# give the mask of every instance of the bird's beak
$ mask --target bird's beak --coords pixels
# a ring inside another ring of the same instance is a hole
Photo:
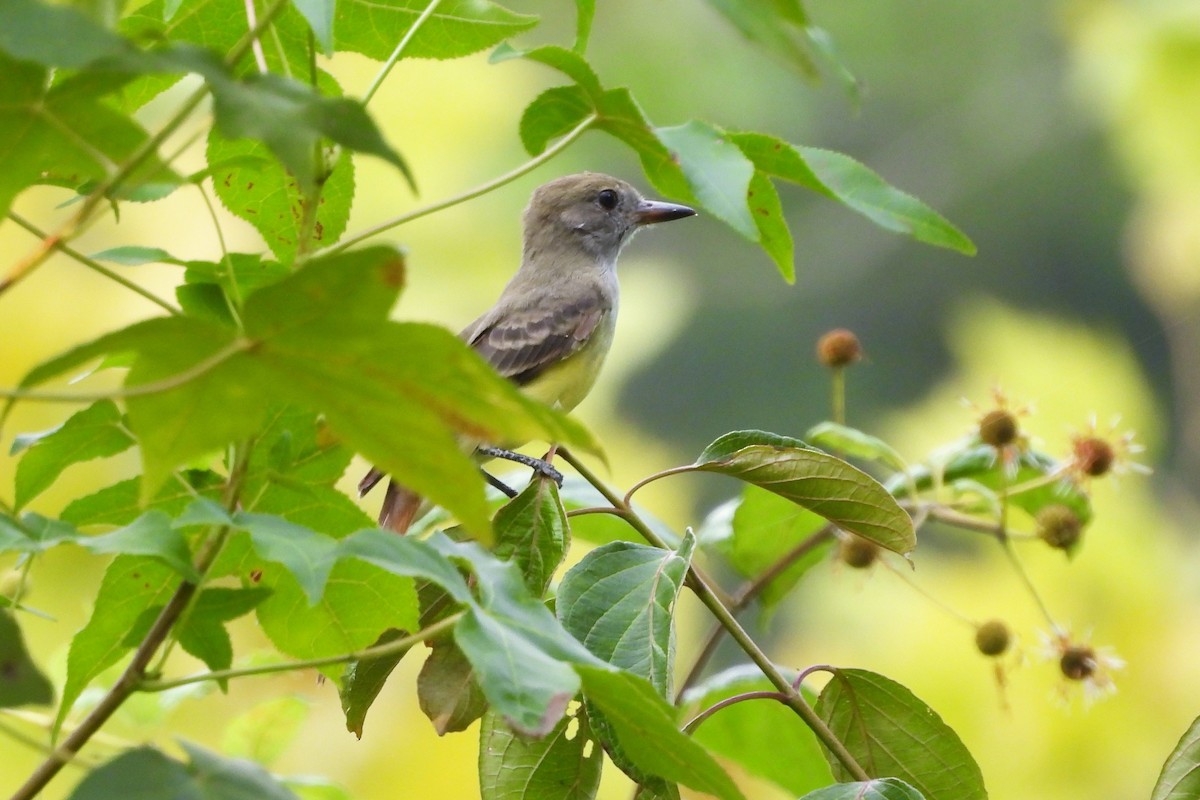
[[[636,223],[640,226],[678,219],[694,215],[696,211],[688,206],[659,201],[641,200],[634,215]]]

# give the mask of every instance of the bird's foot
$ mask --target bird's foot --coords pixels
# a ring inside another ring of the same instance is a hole
[[[548,461],[505,449],[488,446],[481,446],[477,448],[477,452],[488,457],[499,458],[515,462],[531,468],[538,474],[555,482],[557,486],[561,489],[564,478],[562,474],[551,465]]]
[[[517,491],[496,477],[481,468],[481,471],[487,483],[498,490],[510,499],[514,498],[518,495]]]

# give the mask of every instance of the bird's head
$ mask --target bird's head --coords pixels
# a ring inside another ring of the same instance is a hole
[[[524,216],[526,258],[535,258],[551,253],[582,254],[606,264],[614,263],[620,250],[640,226],[692,216],[696,212],[687,206],[644,199],[634,187],[623,180],[597,173],[580,173],[559,178],[540,187],[535,191]]]

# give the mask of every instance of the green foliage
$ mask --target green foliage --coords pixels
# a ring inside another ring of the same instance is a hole
[[[0,608],[0,709],[29,704],[47,705],[53,702],[54,692],[51,683],[36,667],[27,650],[17,621],[8,610]]]
[[[886,442],[844,425],[820,424],[801,439],[742,430],[721,436],[692,463],[642,481],[701,471],[741,481],[738,498],[710,517],[698,538],[720,575],[746,579],[736,594],[725,594],[694,563],[698,536],[664,525],[590,474],[574,454],[600,454],[598,441],[576,421],[521,394],[455,335],[438,326],[391,320],[408,269],[401,250],[345,238],[361,170],[394,167],[416,191],[413,171],[370,119],[364,99],[348,96],[315,56],[352,52],[377,61],[411,58],[451,59],[491,49],[494,64],[520,58],[550,67],[568,80],[533,97],[514,125],[533,161],[483,188],[501,185],[542,163],[587,130],[602,131],[630,149],[659,193],[697,206],[762,248],[788,282],[795,278],[795,247],[775,180],[798,184],[918,241],[971,254],[975,245],[939,214],[847,156],[701,120],[657,126],[628,88],[608,85],[587,58],[597,3],[577,0],[573,44],[520,47],[509,42],[540,22],[487,0],[277,0],[247,14],[239,0],[153,0],[119,15],[112,29],[76,8],[29,0],[0,0],[0,212],[32,185],[48,185],[65,195],[64,221],[0,280],[0,295],[100,218],[101,209],[207,190],[261,235],[262,252],[231,252],[218,240],[210,257],[181,261],[169,241],[113,247],[80,262],[182,269],[172,304],[105,267],[101,273],[151,299],[167,312],[91,338],[45,360],[4,396],[15,401],[78,399],[83,407],[50,431],[16,437],[13,500],[0,500],[0,554],[16,561],[0,610],[0,706],[51,702],[54,689],[34,665],[17,624],[26,579],[48,549],[71,544],[108,561],[89,619],[70,640],[61,699],[48,733],[76,751],[134,694],[276,672],[318,668],[338,689],[347,729],[361,737],[366,717],[400,659],[423,642],[430,645],[415,691],[438,734],[463,731],[481,719],[479,769],[483,798],[594,798],[605,755],[638,784],[639,798],[678,798],[681,787],[729,800],[743,795],[719,760],[811,798],[983,798],[983,779],[960,741],[935,713],[898,684],[868,672],[838,669],[815,706],[825,725],[804,714],[808,691],[778,669],[734,617],[752,604],[772,611],[823,558],[838,529],[905,557],[917,546],[912,512],[949,509],[984,527],[1011,505],[1033,514],[1055,501],[1090,519],[1090,500],[1060,464],[1027,447],[1002,455],[972,439],[944,458],[910,468]],[[87,774],[71,797],[345,797],[328,783],[278,779],[267,773],[308,715],[305,701],[278,695],[245,712],[224,734],[226,758],[184,742],[187,764],[150,747],[131,747]],[[709,0],[744,36],[810,75],[833,51],[799,0],[752,3]],[[739,647],[753,663],[703,681],[700,663],[674,698],[676,608],[686,587],[698,595]],[[420,532],[404,537],[383,530],[337,486],[356,453],[439,508]],[[578,473],[561,486],[538,476],[509,501],[485,492],[471,443],[563,444]],[[141,470],[71,500],[56,517],[31,509],[71,466],[135,449]],[[45,385],[96,364],[125,372],[116,391],[58,391]],[[228,625],[250,614],[281,663],[240,653]],[[202,143],[206,166],[185,178],[175,173],[175,136]],[[1194,755],[1189,742],[1168,761],[1165,796],[1173,798]],[[573,539],[599,545],[561,572]],[[181,676],[178,650],[197,658],[209,671]],[[390,226],[454,205],[453,199],[409,212]],[[827,450],[887,473],[882,481]],[[680,725],[684,706],[698,714],[698,730]],[[195,77],[177,94],[162,94],[187,74]],[[948,485],[955,505],[939,506]]]
[[[703,722],[692,734],[695,740],[719,755],[738,764],[750,773],[771,781],[796,796],[829,784],[833,779],[817,738],[792,711],[773,699],[763,698],[731,705]],[[682,699],[685,708],[701,710],[745,693],[769,691],[773,688],[758,669],[745,665],[720,672],[688,691]]]
[[[564,576],[557,598],[558,615],[566,630],[603,661],[645,677],[664,697],[670,692],[670,676],[674,661],[674,633],[672,611],[687,572],[697,540],[689,531],[675,553],[628,542],[614,542],[592,550]]]
[[[1197,768],[1200,763],[1200,719],[1197,719],[1189,728],[1180,739],[1177,745],[1165,762],[1151,795],[1151,800],[1186,800],[1200,796],[1200,772]]]
[[[843,783],[817,790],[803,796],[802,800],[924,800],[923,795],[910,785],[896,778],[883,778],[883,779],[860,782]]]
[[[255,797],[264,800],[296,800],[296,795],[256,764],[242,759],[225,758],[193,744],[181,742],[191,761],[186,765],[168,757],[156,749],[145,747],[130,749],[89,773],[70,796],[70,800],[100,800],[104,798],[123,797],[148,800],[155,797],[206,798],[213,800],[234,800],[238,798]]]
[[[585,713],[581,708],[574,716],[564,716],[550,733],[542,739],[530,740],[517,736],[493,713],[486,714],[481,725],[479,769],[482,800],[499,800],[503,798],[534,797],[546,800],[583,800],[594,797],[599,785],[603,753],[592,738]]]
[[[876,480],[845,462],[811,447],[799,440],[759,431],[740,431],[727,434],[709,445],[690,468],[697,470],[730,475],[769,490],[843,528],[902,556],[917,546],[911,518]]]
[[[902,686],[880,675],[863,670],[837,669],[820,696],[816,710],[873,778],[896,777],[914,786],[926,800],[987,798],[982,776],[978,766],[959,738],[936,713]],[[845,770],[831,758],[830,762],[836,777],[846,780]]]

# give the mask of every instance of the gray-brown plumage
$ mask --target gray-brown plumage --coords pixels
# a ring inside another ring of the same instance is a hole
[[[590,391],[612,341],[619,297],[615,268],[619,252],[640,226],[692,216],[695,212],[686,206],[645,200],[630,184],[604,174],[584,173],[558,178],[536,189],[524,214],[524,243],[521,267],[502,293],[494,307],[462,331],[461,337],[503,376],[518,384],[529,396],[568,412]],[[404,533],[422,508],[421,497],[390,480],[379,520],[381,526]],[[359,484],[360,496],[370,490],[384,475],[373,468]]]

